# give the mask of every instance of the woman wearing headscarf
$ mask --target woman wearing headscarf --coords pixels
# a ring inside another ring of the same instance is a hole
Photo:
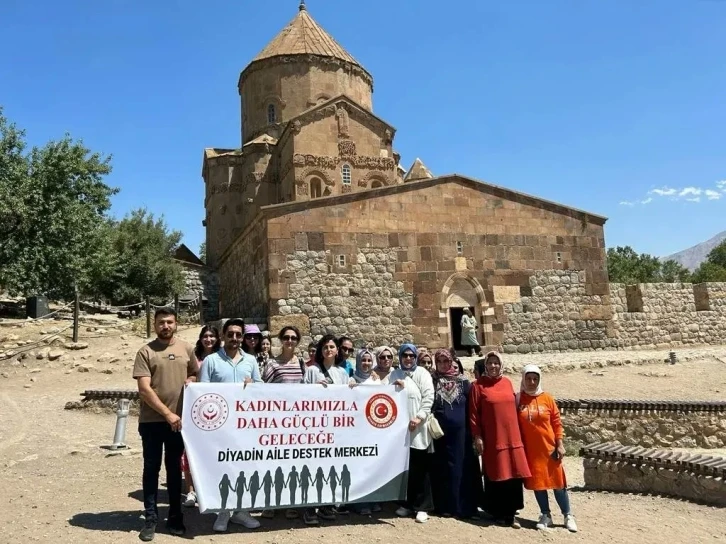
[[[433,507],[430,482],[432,437],[429,432],[427,422],[434,400],[434,390],[431,374],[423,368],[417,365],[417,348],[411,344],[403,344],[398,351],[400,367],[391,373],[389,383],[405,387],[408,396],[410,444],[410,453],[407,494],[407,501],[395,511],[399,517],[411,516],[415,511],[416,522],[421,523],[428,521],[428,512]]]
[[[391,348],[387,346],[381,346],[376,349],[376,362],[374,366],[374,373],[378,376],[381,385],[388,385],[393,371],[393,362],[395,351]]]
[[[434,372],[434,365],[432,355],[428,350],[424,351],[419,351],[417,359],[417,365],[425,369],[430,372]]]
[[[500,355],[495,352],[489,352],[485,357],[484,374],[477,381],[472,388],[469,401],[470,425],[475,449],[482,457],[482,471],[485,479],[484,510],[500,524],[517,528],[521,527],[515,516],[517,511],[523,509],[523,479],[531,476],[520,432],[515,396],[512,384],[503,374],[503,362]]]
[[[552,395],[543,391],[540,368],[535,365],[528,365],[523,369],[518,404],[519,421],[527,459],[532,476],[524,480],[525,488],[533,491],[541,512],[537,529],[544,530],[553,524],[548,497],[548,490],[553,490],[556,501],[564,517],[565,527],[572,532],[578,532],[575,519],[571,512],[562,459],[565,454],[563,442],[564,432],[557,405]]]
[[[349,382],[351,386],[362,384],[370,384],[379,385],[381,384],[380,379],[377,374],[373,371],[375,364],[375,356],[372,350],[364,347],[357,353],[354,373]]]
[[[437,420],[444,434],[441,438],[434,440],[434,454],[433,473],[437,475],[432,482],[433,499],[436,512],[445,517],[454,516],[466,519],[476,517],[483,492],[477,457],[471,446],[472,440],[469,428],[468,400],[472,384],[459,371],[447,349],[438,349],[434,355],[435,370],[432,375],[435,393],[432,413]]]

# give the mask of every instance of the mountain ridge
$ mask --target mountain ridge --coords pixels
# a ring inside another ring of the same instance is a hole
[[[708,240],[668,256],[662,259],[663,261],[672,259],[691,271],[695,271],[706,259],[711,250],[712,250],[726,239],[726,231],[722,231]]]

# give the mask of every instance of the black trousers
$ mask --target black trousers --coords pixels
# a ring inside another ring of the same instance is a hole
[[[407,499],[405,505],[408,509],[418,512],[420,511],[427,512],[433,509],[433,505],[431,485],[431,471],[433,460],[433,455],[426,450],[422,450],[410,448],[409,472],[408,476],[407,495]]]
[[[184,450],[183,440],[180,432],[174,432],[166,422],[153,422],[149,423],[139,423],[139,432],[142,441],[143,459],[143,472],[142,483],[145,515],[146,519],[158,520],[158,491],[159,477],[163,455],[166,470],[168,495],[169,499],[169,519],[181,516],[181,493],[182,485],[181,456]]]

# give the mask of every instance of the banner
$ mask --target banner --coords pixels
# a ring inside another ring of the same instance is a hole
[[[343,503],[396,501],[406,499],[409,455],[408,408],[406,392],[391,386],[363,385],[353,388],[337,385],[248,384],[196,383],[188,386],[184,393],[182,433],[201,512],[226,510],[310,507]]]

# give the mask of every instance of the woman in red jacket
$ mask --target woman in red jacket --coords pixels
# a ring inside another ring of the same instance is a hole
[[[500,524],[520,529],[520,525],[515,516],[517,511],[524,507],[523,492],[523,479],[531,476],[526,457],[520,431],[514,390],[511,382],[503,376],[503,363],[500,355],[491,351],[485,357],[485,372],[472,387],[469,398],[470,406],[470,425],[475,448],[482,458],[482,469],[485,480],[484,501],[484,510]]]

